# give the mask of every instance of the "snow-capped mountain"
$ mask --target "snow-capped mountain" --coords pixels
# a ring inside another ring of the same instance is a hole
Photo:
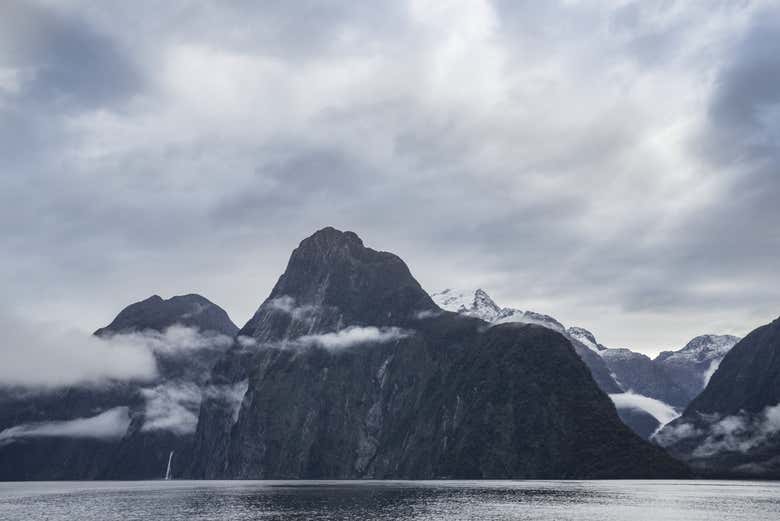
[[[538,324],[562,332],[566,331],[564,327],[558,320],[550,316],[532,311],[525,311],[513,308],[498,306],[492,298],[482,289],[477,289],[473,291],[446,289],[439,292],[435,292],[430,295],[436,304],[443,309],[468,315],[493,323],[517,322]]]
[[[741,338],[730,335],[708,335],[696,336],[681,349],[676,351],[664,351],[655,358],[654,363],[663,367],[668,374],[689,393],[689,402],[704,389],[724,357]]]
[[[579,327],[572,326],[565,331],[569,334],[568,335],[582,343],[593,350],[597,352],[603,351],[607,349],[606,347],[596,341],[595,336],[589,330]]]

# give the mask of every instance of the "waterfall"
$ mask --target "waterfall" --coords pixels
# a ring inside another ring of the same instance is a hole
[[[172,479],[171,474],[171,468],[172,458],[174,453],[173,449],[169,454],[169,455],[166,472],[165,473],[165,480],[169,480]]]

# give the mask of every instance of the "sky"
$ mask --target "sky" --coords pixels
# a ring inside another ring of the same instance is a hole
[[[698,333],[744,334],[780,315],[780,3],[768,1],[394,1],[382,2],[269,0],[264,2],[3,0],[0,4],[0,317],[3,323],[46,324],[91,331],[107,324],[126,305],[150,296],[200,293],[226,309],[240,327],[250,318],[284,269],[289,254],[301,240],[325,225],[357,232],[368,246],[400,255],[426,290],[483,287],[499,304],[551,314],[565,324],[590,328],[602,344],[652,353],[681,346]]]

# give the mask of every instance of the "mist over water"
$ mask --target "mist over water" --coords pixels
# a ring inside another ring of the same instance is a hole
[[[602,521],[687,520],[776,520],[780,509],[780,483],[763,482],[669,481],[627,481],[483,481],[413,482],[391,481],[215,481],[197,482],[175,481],[143,482],[60,482],[0,483],[0,519],[11,521],[22,520],[142,521],[161,520],[330,520],[334,519],[417,520],[585,520]]]

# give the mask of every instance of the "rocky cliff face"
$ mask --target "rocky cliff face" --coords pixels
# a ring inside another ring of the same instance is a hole
[[[164,300],[157,295],[124,308],[110,325],[94,333],[105,340],[117,335],[131,335],[139,345],[152,350],[159,374],[148,380],[133,382],[111,382],[52,390],[3,389],[0,393],[0,480],[37,479],[161,479],[172,450],[177,467],[189,458],[199,403],[204,384],[214,362],[223,355],[237,329],[221,308],[199,295],[186,295]],[[117,432],[96,435],[109,428]]]
[[[215,369],[213,383],[224,384],[247,381],[247,390],[239,410],[230,410],[218,398],[202,402],[190,475],[199,478],[439,478],[624,477],[684,475],[686,469],[629,431],[620,421],[609,398],[594,384],[589,372],[563,334],[538,325],[504,324],[491,327],[480,319],[442,311],[421,288],[398,257],[366,248],[355,234],[326,228],[301,243],[268,299],[237,336],[236,344]]]
[[[698,468],[713,473],[741,474],[747,476],[780,477],[780,318],[771,323],[756,329],[735,345],[725,356],[702,393],[689,404],[682,416],[665,427],[656,437],[657,441]]]

